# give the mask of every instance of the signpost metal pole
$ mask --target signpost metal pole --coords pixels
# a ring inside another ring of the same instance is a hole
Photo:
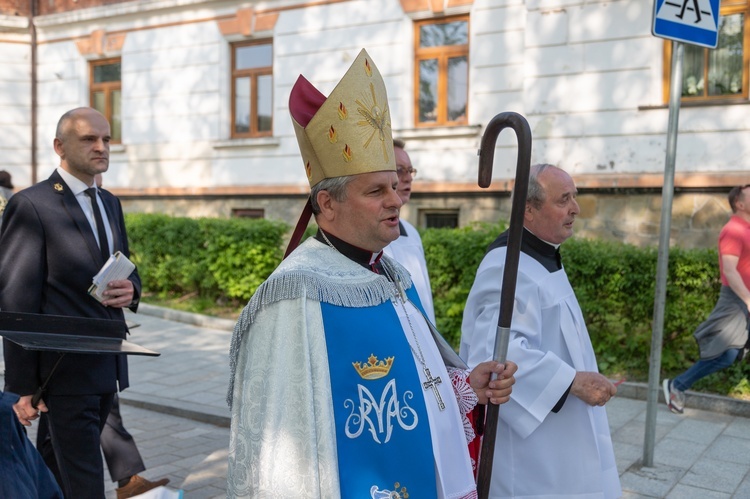
[[[667,144],[662,196],[660,231],[653,319],[645,431],[642,464],[647,467],[653,467],[656,419],[658,403],[662,344],[667,281],[671,224],[671,217],[674,183],[675,160],[678,129],[678,123],[682,85],[682,65],[684,44],[672,40],[672,59]]]
[[[688,10],[687,0],[680,2],[666,0],[654,0],[652,31],[654,36],[672,40],[672,57],[668,128],[665,168],[662,192],[661,220],[654,307],[645,432],[642,466],[653,467],[656,418],[660,388],[659,384],[668,268],[671,216],[674,187],[675,160],[682,81],[683,43],[715,49],[718,45],[719,31],[720,0],[694,0]]]

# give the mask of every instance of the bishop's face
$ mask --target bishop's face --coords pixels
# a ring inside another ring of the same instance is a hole
[[[402,204],[397,192],[398,178],[395,171],[382,171],[357,175],[348,183],[346,198],[342,201],[330,200],[325,214],[328,224],[324,228],[339,238],[356,246],[376,253],[399,237],[399,210]]]

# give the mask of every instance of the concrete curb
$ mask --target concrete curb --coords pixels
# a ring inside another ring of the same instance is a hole
[[[138,306],[138,312],[168,320],[204,327],[222,330],[233,331],[236,321],[227,319],[176,310],[142,303]]]
[[[750,417],[750,402],[729,397],[712,394],[697,392],[689,390],[686,393],[685,407],[689,409],[695,409],[743,417]],[[647,401],[649,392],[647,383],[634,382],[626,382],[621,384],[618,388],[617,396],[620,396],[637,400]],[[658,399],[660,403],[665,403],[662,389],[660,385],[658,390],[659,394]]]
[[[144,394],[137,394],[126,390],[120,394],[120,401],[124,404],[160,413],[181,417],[192,420],[211,424],[221,427],[230,427],[231,417],[228,407],[225,412],[206,405],[168,399],[170,403],[165,403],[165,399]],[[235,321],[216,317],[182,311],[141,303],[138,309],[138,313],[187,324],[221,330],[234,331]]]
[[[230,427],[231,415],[228,408],[224,411],[220,411],[212,407],[200,404],[171,400],[169,404],[165,404],[163,399],[158,397],[142,394],[133,394],[126,391],[120,393],[120,402],[124,404],[160,413],[171,415],[226,428]]]

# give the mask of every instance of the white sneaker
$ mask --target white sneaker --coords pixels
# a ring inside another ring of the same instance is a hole
[[[662,384],[665,401],[671,411],[677,414],[682,414],[684,410],[685,395],[684,392],[673,387],[672,381],[668,379],[664,379]]]

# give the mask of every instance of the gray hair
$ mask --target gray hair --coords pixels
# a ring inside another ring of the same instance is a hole
[[[318,193],[322,191],[328,191],[331,197],[338,202],[342,202],[346,200],[347,188],[348,185],[354,178],[353,174],[349,176],[346,176],[327,178],[321,181],[312,187],[310,196],[312,209],[314,215],[318,215],[321,211],[319,204],[318,206],[317,197]]]
[[[527,198],[526,202],[535,208],[540,209],[544,203],[546,196],[543,186],[539,183],[538,179],[542,172],[549,168],[557,168],[556,166],[545,163],[531,165],[530,171]]]

